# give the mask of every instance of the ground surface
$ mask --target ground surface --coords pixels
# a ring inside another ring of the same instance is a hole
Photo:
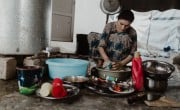
[[[169,110],[174,109],[172,110],[177,110],[180,108],[176,108],[166,107],[168,108],[149,107],[142,103],[137,103],[134,105],[128,105],[127,102],[127,97],[121,97],[115,98],[103,96],[94,93],[86,88],[81,89],[80,95],[71,99],[63,101],[61,101],[49,100],[38,97],[35,95],[26,96],[19,93],[17,84],[17,80],[13,79],[15,80],[3,81],[5,80],[0,80],[1,89],[0,90],[0,110],[155,110],[159,109],[160,110],[165,110],[163,109]],[[168,89],[167,90],[165,94],[167,96],[177,100],[178,101],[180,101],[180,83],[176,81],[177,82],[170,80]]]

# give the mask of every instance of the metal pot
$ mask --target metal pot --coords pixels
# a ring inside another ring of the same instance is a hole
[[[166,90],[168,85],[167,80],[156,80],[149,77],[146,77],[145,80],[145,89],[149,91],[158,92],[165,92]]]
[[[156,80],[167,80],[175,69],[176,68],[172,65],[166,62],[154,60],[146,60],[148,61],[144,61],[143,64],[143,69],[146,77],[148,77],[152,78]]]

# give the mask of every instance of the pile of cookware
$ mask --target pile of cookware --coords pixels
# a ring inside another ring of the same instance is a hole
[[[62,98],[67,98],[77,96],[79,93],[81,88],[85,87],[101,95],[113,97],[122,96],[126,96],[136,92],[133,86],[131,66],[126,66],[119,70],[113,71],[115,70],[109,70],[101,68],[97,68],[95,67],[91,69],[91,74],[87,77],[85,73],[87,72],[82,72],[78,71],[77,73],[83,73],[81,74],[71,74],[70,73],[74,73],[75,71],[71,69],[73,64],[78,64],[78,68],[76,65],[77,70],[82,69],[82,67],[78,60],[74,59],[73,60],[72,63],[68,61],[72,59],[68,59],[66,71],[67,70],[71,70],[71,72],[64,71],[60,70],[63,74],[55,74],[58,76],[53,76],[51,77],[52,79],[57,78],[62,78],[63,82],[63,86],[69,95],[68,96]],[[168,80],[171,76],[172,72],[175,70],[174,66],[166,62],[154,60],[147,60],[142,62],[143,71],[144,75],[144,85],[145,91],[141,92],[140,95],[144,100],[144,96],[149,100],[153,100],[157,99],[157,95],[158,96],[166,91],[168,84]],[[38,93],[37,91],[38,96],[49,99],[60,99],[52,96],[54,95],[43,96],[44,91],[40,91],[43,88],[39,88],[39,89]],[[59,64],[60,60],[63,60],[63,64],[66,59],[52,59],[56,61],[52,63],[59,66]],[[84,70],[87,70],[87,67],[88,61],[86,61],[82,60],[83,64],[85,64]],[[133,102],[134,99],[139,99],[137,98],[132,98],[134,97],[130,98],[130,102]],[[68,73],[70,74],[65,74],[66,76],[60,76],[64,74],[64,73]],[[24,72],[19,71],[19,74]],[[18,80],[22,79],[20,76]],[[57,65],[57,60],[59,61]],[[61,64],[60,66],[65,66]],[[27,69],[23,70],[24,71]]]
[[[119,70],[115,70],[100,68],[95,67],[91,69],[91,73],[89,77],[89,81],[87,82],[86,87],[92,91],[100,95],[102,95],[112,97],[125,96],[129,95],[135,91],[135,89],[133,87],[131,77],[131,68],[130,66],[126,66]]]
[[[172,73],[175,69],[176,68],[172,65],[168,63],[163,61],[151,60],[147,60],[145,61],[144,61],[142,65],[143,65],[144,75],[145,75],[144,80],[145,78],[145,83],[144,85],[147,92],[148,90],[148,96],[149,100],[153,100],[157,98],[156,97],[159,93],[159,95],[164,93],[166,90],[168,86],[168,80],[171,76]]]

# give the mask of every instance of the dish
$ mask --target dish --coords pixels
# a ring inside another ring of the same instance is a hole
[[[85,84],[85,87],[95,93],[103,96],[112,97],[121,97],[126,96],[134,92],[134,89],[133,88],[128,91],[124,91],[121,93],[114,92],[113,90],[110,90],[111,84],[109,83],[102,83],[101,81],[101,83],[90,80],[89,81],[89,82]]]
[[[109,91],[111,90],[106,89],[102,89],[98,88],[95,86],[90,85],[86,85],[86,88],[97,94],[104,96],[111,97],[118,97],[123,95],[119,94]]]
[[[133,93],[135,90],[133,87],[126,89],[122,91],[116,91],[111,87],[109,87],[109,90],[115,93],[122,94],[123,95],[127,95]]]
[[[66,99],[71,98],[78,95],[80,91],[80,89],[75,86],[70,85],[66,84],[63,84],[63,86],[64,86],[66,90],[68,95],[64,97],[60,98],[56,98],[51,96],[46,96],[48,97],[40,96],[42,95],[38,92],[40,92],[40,88],[36,90],[36,95],[42,98],[53,100],[55,100]]]

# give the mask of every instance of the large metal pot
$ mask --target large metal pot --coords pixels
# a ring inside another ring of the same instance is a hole
[[[117,70],[113,71],[115,70],[110,70],[99,68],[97,68],[98,72],[98,76],[103,79],[107,79],[113,81],[118,81],[116,80],[120,81],[124,81],[129,79],[131,75],[131,67],[127,66],[125,68],[124,66],[121,70]]]
[[[167,80],[175,69],[176,68],[172,65],[168,63],[163,61],[151,60],[145,60],[147,61],[143,61],[143,69],[146,77],[149,77],[156,80]]]

